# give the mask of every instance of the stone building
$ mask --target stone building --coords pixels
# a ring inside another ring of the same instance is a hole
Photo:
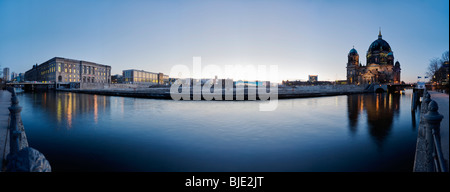
[[[394,65],[394,57],[393,52],[389,44],[383,39],[382,40],[381,29],[379,32],[378,39],[373,42],[370,46],[366,54],[366,65],[364,66],[360,63],[359,59],[359,55],[356,49],[352,48],[348,54],[347,73],[347,80],[348,84],[359,84],[382,83],[392,83],[396,84],[401,82],[400,77],[400,64],[397,60]]]
[[[38,64],[34,65],[31,69],[25,72],[25,81],[35,81],[47,83],[58,83],[60,84],[77,83],[89,85],[90,84],[111,84],[111,67],[107,65],[99,64],[93,62],[78,60],[70,59],[59,57],[55,57],[39,65]]]

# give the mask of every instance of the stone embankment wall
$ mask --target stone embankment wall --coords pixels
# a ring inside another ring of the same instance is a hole
[[[150,88],[147,86],[132,84],[111,84],[108,86],[96,86],[86,87],[79,89],[60,89],[63,91],[67,91],[83,93],[100,94],[105,95],[120,96],[141,97],[152,98],[167,99],[171,99],[170,92],[170,87],[160,87]],[[362,93],[368,92],[364,88],[364,86],[352,85],[322,85],[320,86],[301,86],[291,87],[279,86],[278,91],[278,99],[308,97],[323,96],[340,95]],[[245,93],[249,92],[246,88]],[[234,94],[236,94],[236,90],[234,90]]]
[[[154,87],[158,87],[158,85],[153,85],[135,84],[111,84],[103,83],[105,84],[99,83],[82,83],[81,85],[81,89],[91,90],[92,89],[108,89],[112,90],[116,89],[121,90],[127,90],[142,89],[149,88],[150,86]]]
[[[278,90],[279,98],[287,98],[315,96],[337,95],[350,94],[362,93],[366,92],[365,87],[361,85],[322,85],[318,86],[290,86],[282,87],[280,86]]]

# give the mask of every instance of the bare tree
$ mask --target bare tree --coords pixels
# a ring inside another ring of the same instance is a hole
[[[426,73],[428,77],[433,78],[433,77],[437,71],[438,71],[441,66],[441,60],[438,58],[433,58],[432,60],[431,58],[428,68],[428,72]]]
[[[443,53],[441,58],[441,62],[443,63],[447,61],[448,63],[449,59],[449,51],[447,51]]]
[[[428,68],[427,75],[432,81],[436,81],[440,80],[446,76],[443,72],[443,70],[440,70],[444,62],[448,62],[449,60],[449,51],[447,51],[442,54],[441,58],[434,57],[436,58],[431,59]]]

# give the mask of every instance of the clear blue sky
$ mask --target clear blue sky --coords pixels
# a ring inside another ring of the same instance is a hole
[[[320,80],[346,79],[346,69],[347,55],[352,46],[359,52],[362,64],[366,63],[365,57],[368,47],[377,37],[380,26],[383,37],[391,46],[395,59],[401,63],[403,81],[409,82],[417,80],[417,76],[425,74],[430,58],[440,57],[443,52],[449,50],[449,0],[414,1],[410,0],[345,1],[339,0],[322,1],[318,0],[305,1],[261,0],[213,0],[183,1],[112,0],[0,0],[0,67],[9,67],[11,72],[25,72],[34,64],[44,62],[56,56],[91,61],[112,66],[112,74],[121,74],[122,70],[133,68],[156,72],[169,73],[172,65],[183,64],[192,67],[192,56],[202,56],[202,65],[213,64],[221,66],[239,64],[264,65],[278,65],[280,79],[299,79],[306,80],[309,74],[318,74]]]

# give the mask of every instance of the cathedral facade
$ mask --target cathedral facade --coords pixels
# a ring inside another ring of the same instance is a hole
[[[359,55],[356,49],[352,48],[348,54],[347,73],[347,84],[354,84],[387,83],[391,83],[395,84],[400,83],[400,64],[397,60],[394,64],[394,56],[390,46],[386,41],[382,39],[381,30],[380,31],[377,39],[370,45],[366,55],[366,64],[364,67],[359,61]]]

